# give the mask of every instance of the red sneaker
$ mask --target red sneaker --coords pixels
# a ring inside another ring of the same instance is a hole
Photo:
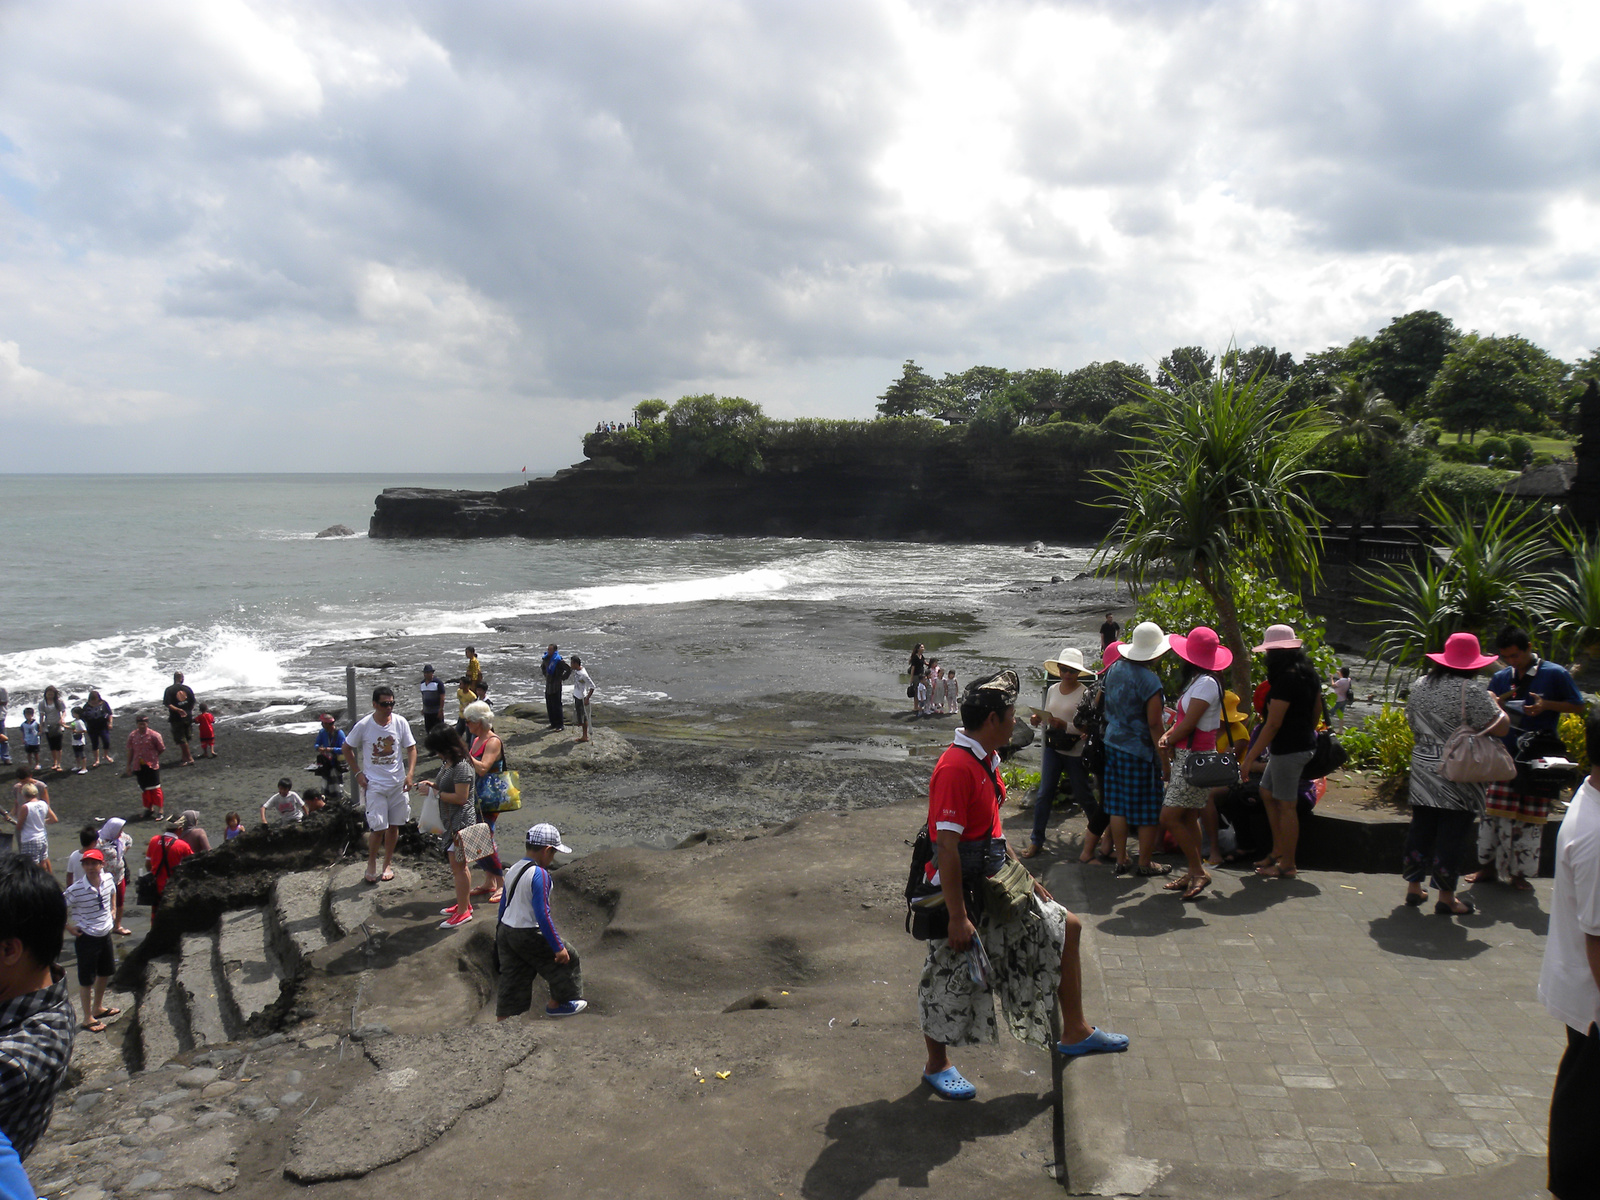
[[[473,919],[472,909],[468,909],[464,912],[459,912],[440,923],[438,928],[445,929],[452,929],[469,922]]]

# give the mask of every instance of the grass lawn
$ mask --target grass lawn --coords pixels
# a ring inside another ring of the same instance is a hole
[[[1532,445],[1533,453],[1546,453],[1557,459],[1570,458],[1574,457],[1574,443],[1567,439],[1528,435],[1524,435]],[[1479,436],[1489,436],[1489,430],[1478,430],[1466,440],[1475,443]],[[1441,441],[1441,445],[1453,439],[1448,433]]]

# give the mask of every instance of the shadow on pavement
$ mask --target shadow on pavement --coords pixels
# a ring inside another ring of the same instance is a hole
[[[1146,895],[1137,902],[1118,909],[1115,914],[1097,926],[1097,932],[1114,936],[1144,937],[1157,936],[1183,929],[1203,928],[1204,921],[1197,911],[1200,906],[1196,904],[1184,904],[1175,893],[1158,891]]]
[[[1480,915],[1498,922],[1504,922],[1541,937],[1548,934],[1549,914],[1540,907],[1536,894],[1532,892],[1518,892],[1499,884],[1477,884],[1463,894],[1478,906]]]
[[[965,1142],[1015,1132],[1051,1108],[1049,1092],[1039,1095],[1020,1094],[956,1103],[938,1099],[920,1080],[914,1090],[896,1100],[878,1100],[833,1111],[823,1132],[830,1140],[806,1174],[801,1193],[810,1200],[857,1200],[882,1180],[894,1178],[901,1187],[928,1188],[930,1171],[956,1158]]]
[[[1299,900],[1322,896],[1322,889],[1302,877],[1290,879],[1273,879],[1256,876],[1253,872],[1242,876],[1231,876],[1213,868],[1213,876],[1218,880],[1213,889],[1231,879],[1236,879],[1240,885],[1238,889],[1225,892],[1203,902],[1204,911],[1219,915],[1237,916],[1258,913],[1284,901]]]
[[[1433,914],[1430,905],[1419,909],[1399,904],[1388,917],[1374,918],[1369,924],[1370,935],[1382,950],[1399,955],[1436,960],[1464,960],[1472,958],[1491,948],[1491,943],[1470,936],[1473,928],[1482,928],[1491,923],[1482,913],[1469,917],[1447,918]]]

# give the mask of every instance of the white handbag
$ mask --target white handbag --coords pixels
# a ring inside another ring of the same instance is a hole
[[[1516,764],[1500,739],[1474,729],[1465,721],[1465,694],[1468,683],[1463,680],[1461,696],[1462,723],[1445,743],[1437,770],[1445,778],[1453,782],[1472,783],[1503,782],[1514,779],[1517,774]]]

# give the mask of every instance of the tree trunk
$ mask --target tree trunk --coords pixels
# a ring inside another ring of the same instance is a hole
[[[1219,632],[1222,643],[1234,653],[1231,669],[1232,688],[1239,697],[1242,705],[1249,706],[1251,695],[1250,671],[1251,659],[1249,647],[1242,634],[1230,580],[1224,574],[1215,585],[1203,574],[1197,576],[1198,581],[1214,602],[1218,616]]]

